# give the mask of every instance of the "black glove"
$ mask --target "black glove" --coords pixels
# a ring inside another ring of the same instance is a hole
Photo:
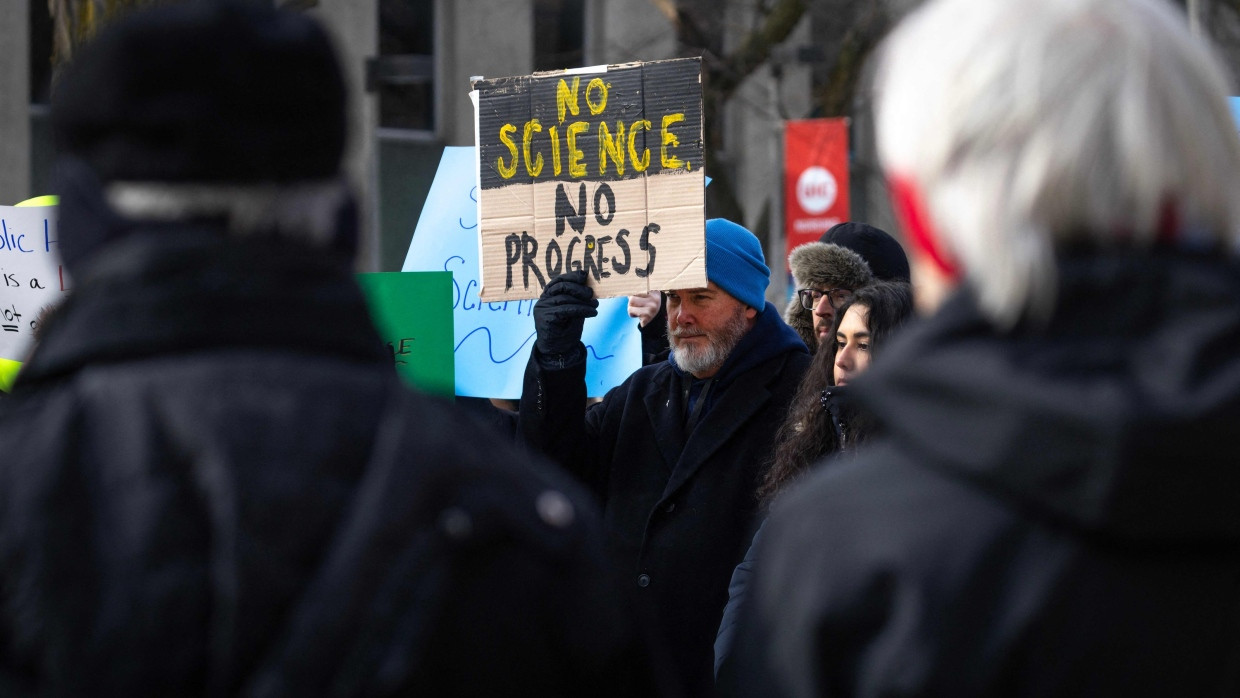
[[[552,279],[545,288],[540,298],[534,305],[533,314],[537,337],[535,344],[540,353],[546,356],[562,356],[574,351],[579,346],[585,318],[597,316],[598,301],[593,297],[593,290],[586,284],[588,276],[584,270],[562,274]]]

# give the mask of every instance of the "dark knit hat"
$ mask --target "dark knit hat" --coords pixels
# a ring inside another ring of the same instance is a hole
[[[193,0],[137,11],[108,26],[79,53],[57,86],[52,101],[52,124],[61,150],[87,163],[102,181],[137,181],[231,183],[284,182],[327,178],[338,174],[346,135],[345,90],[339,65],[325,32],[311,17],[273,8],[271,3],[236,0]]]
[[[883,281],[900,281],[907,282],[911,279],[907,258],[899,242],[886,232],[868,224],[857,222],[843,222],[832,227],[821,236],[820,242],[835,244],[852,250],[865,259],[875,277]]]
[[[707,278],[745,305],[762,310],[765,305],[765,291],[769,283],[770,271],[765,262],[760,242],[752,233],[743,227],[725,219],[718,218],[705,221]]]

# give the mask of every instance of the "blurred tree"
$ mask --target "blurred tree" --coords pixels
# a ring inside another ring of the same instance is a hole
[[[867,60],[892,26],[923,0],[728,0],[648,0],[674,24],[681,56],[702,56],[704,77],[704,132],[707,170],[714,181],[707,191],[707,214],[745,220],[730,171],[719,156],[729,146],[737,149],[745,144],[725,144],[722,120],[725,105],[732,99],[743,82],[765,65],[771,65],[778,80],[780,61],[809,62],[812,66],[812,106],[809,114],[796,114],[792,117],[860,116],[854,112],[860,102],[857,93]],[[1235,77],[1240,83],[1240,0],[1193,0],[1204,33],[1219,47]],[[810,23],[810,40],[806,46],[781,46],[807,16]],[[741,14],[751,18],[745,28],[727,25]],[[1187,11],[1191,0],[1167,0]],[[768,219],[766,212],[757,212],[759,221]],[[767,231],[754,230],[765,241]],[[743,10],[729,14],[726,8]]]
[[[754,4],[753,25],[732,51],[727,50],[727,14],[716,0],[652,0],[674,24],[681,55],[701,55],[703,67],[703,102],[705,153],[705,167],[713,181],[707,192],[707,211],[709,216],[719,216],[739,221],[744,219],[731,174],[717,156],[724,150],[722,116],[726,104],[743,82],[770,58],[772,50],[789,36],[805,14],[808,4],[806,0],[760,0]],[[764,231],[756,231],[765,244]]]
[[[104,24],[127,11],[143,6],[166,0],[47,0],[52,22],[53,41],[52,48],[52,59],[54,75],[59,75],[60,70],[72,60],[78,48],[96,34]]]
[[[53,41],[52,46],[52,60],[54,76],[59,75],[60,70],[72,60],[78,48],[92,37],[108,22],[125,13],[144,6],[183,1],[179,0],[47,0],[52,22]],[[317,6],[319,0],[276,0],[277,5],[299,10]]]
[[[813,63],[813,106],[810,114],[797,116],[849,116],[865,60],[892,23],[886,0],[746,0],[744,4],[751,21],[734,41],[728,41],[727,15],[716,0],[651,0],[674,24],[682,55],[700,55],[703,61],[706,168],[714,181],[707,191],[708,214],[744,220],[731,174],[717,156],[725,150],[722,117],[726,103],[734,97],[741,84],[763,66],[771,62],[778,75],[779,61],[772,61],[778,51],[782,60],[795,60]],[[780,47],[807,16],[811,24],[812,44],[780,51]],[[767,230],[754,230],[765,241]],[[769,220],[768,212],[762,212],[761,220]]]

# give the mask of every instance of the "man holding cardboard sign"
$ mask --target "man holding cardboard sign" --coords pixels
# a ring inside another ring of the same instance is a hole
[[[584,318],[593,315],[596,302],[584,271],[564,274],[550,281],[534,309],[537,337],[527,370],[520,412],[520,429],[526,441],[558,460],[592,487],[603,503],[607,542],[621,580],[660,625],[673,659],[693,696],[710,693],[712,683],[712,644],[725,602],[731,572],[748,545],[757,504],[754,486],[770,451],[772,439],[809,361],[806,346],[764,297],[770,274],[757,239],[743,227],[722,219],[706,221],[706,285],[668,290],[668,335],[673,349],[667,361],[641,368],[587,411],[584,380],[586,350],[579,339]]]

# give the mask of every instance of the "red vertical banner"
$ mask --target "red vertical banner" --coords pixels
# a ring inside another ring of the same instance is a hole
[[[850,207],[847,119],[842,118],[790,120],[785,123],[784,180],[785,201],[784,214],[787,252],[800,245],[818,240],[823,233],[833,225],[849,219]]]

